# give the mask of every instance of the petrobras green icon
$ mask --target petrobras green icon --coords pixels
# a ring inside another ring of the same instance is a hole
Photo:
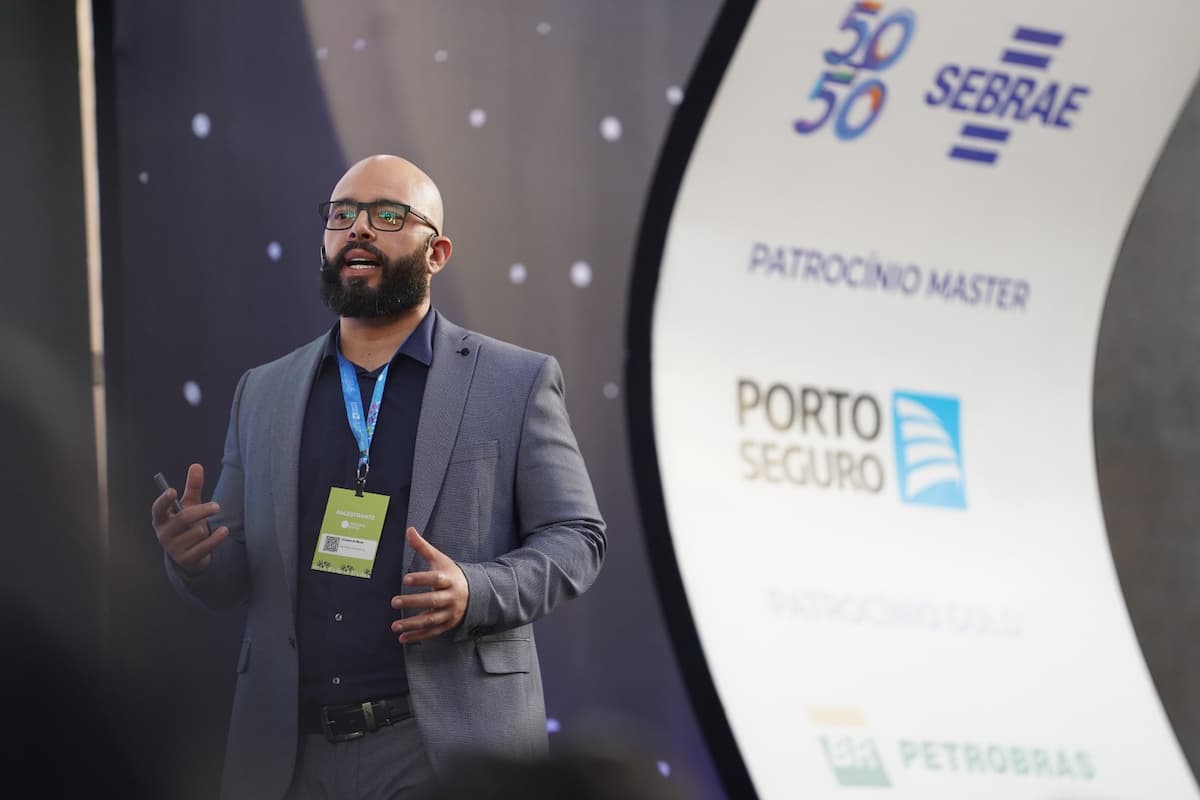
[[[843,786],[868,787],[890,787],[891,783],[885,769],[877,747],[873,739],[850,736],[821,736],[819,740],[838,783]]]

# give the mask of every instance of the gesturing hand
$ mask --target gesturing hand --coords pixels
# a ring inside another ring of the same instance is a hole
[[[206,519],[221,510],[216,502],[201,503],[201,497],[204,481],[204,470],[200,464],[192,464],[188,470],[184,493],[180,499],[183,510],[177,514],[170,511],[170,505],[176,495],[175,489],[169,489],[158,497],[152,505],[152,522],[158,541],[174,562],[186,572],[195,575],[207,568],[211,560],[211,553],[229,534],[228,528],[223,526],[210,533]]]
[[[469,588],[464,574],[455,562],[430,544],[412,526],[406,530],[406,541],[411,548],[429,564],[429,571],[410,573],[403,579],[406,587],[430,587],[427,591],[394,596],[390,602],[393,609],[423,609],[422,614],[395,620],[391,626],[393,633],[401,634],[398,641],[407,644],[437,636],[458,626],[465,615],[469,594]]]

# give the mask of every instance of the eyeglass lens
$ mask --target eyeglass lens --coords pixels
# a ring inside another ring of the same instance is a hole
[[[399,230],[403,227],[408,210],[404,206],[390,203],[371,203],[341,202],[329,204],[325,215],[326,227],[335,230],[352,228],[361,207],[367,210],[370,225],[378,230],[385,231]]]

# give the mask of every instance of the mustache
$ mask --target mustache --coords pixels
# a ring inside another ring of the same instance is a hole
[[[367,252],[377,259],[381,267],[387,270],[392,263],[380,249],[367,242],[351,242],[343,246],[337,254],[331,259],[326,255],[320,274],[322,282],[332,285],[340,283],[340,272],[345,263],[347,254],[352,250],[358,250]]]
[[[388,258],[381,250],[368,242],[347,242],[330,263],[331,266],[339,270],[344,264],[348,253],[353,250],[358,250],[368,252],[382,265],[388,263]]]

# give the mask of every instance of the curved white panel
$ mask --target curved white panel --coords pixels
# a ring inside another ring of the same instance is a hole
[[[1138,196],[1200,64],[1200,2],[842,2],[759,1],[706,119],[675,204],[660,270],[652,327],[653,418],[664,500],[679,570],[714,684],[757,790],[765,798],[864,796],[927,798],[1188,798],[1198,793],[1138,652],[1111,562],[1096,489],[1090,397],[1097,328],[1112,263]]]

